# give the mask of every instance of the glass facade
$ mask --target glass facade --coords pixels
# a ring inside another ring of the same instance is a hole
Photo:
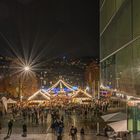
[[[133,30],[133,36],[136,37],[140,35],[140,7],[139,9],[140,4],[140,0],[133,0],[132,6],[133,12],[132,10],[133,16],[133,24],[132,22]]]
[[[131,21],[132,23],[131,9],[132,9],[131,5],[131,1],[130,0],[127,4],[125,1],[125,8],[122,8],[117,12],[107,28],[106,29],[101,36],[101,59],[107,56],[120,48],[120,46],[122,46],[126,44],[126,43],[132,39],[132,28]],[[110,8],[106,8],[109,10],[110,10]],[[104,19],[105,17],[107,15],[104,15]],[[102,24],[102,19],[101,22]],[[123,4],[122,6],[124,6]],[[102,18],[102,15],[101,16]]]
[[[108,22],[113,15],[115,11],[115,0],[106,0],[108,1],[105,0],[103,7],[102,6],[101,10],[100,14],[101,12],[100,21],[101,21],[100,24],[101,22],[100,26],[101,30],[105,27]]]
[[[100,49],[101,79],[100,79],[102,84],[113,89],[117,89],[120,92],[127,94],[127,95],[138,96],[140,97],[140,10],[139,6],[140,4],[140,0],[104,0],[104,2],[100,10]],[[135,133],[140,132],[140,101],[136,103],[134,102],[128,102],[127,110],[128,128],[129,131],[133,131]]]
[[[140,95],[140,37],[139,39],[140,31],[140,10],[139,6],[140,4],[140,0],[105,0],[104,4],[100,10],[100,33],[101,31],[100,38],[100,49],[101,71],[101,83],[105,86],[109,86],[114,89],[117,89],[131,95]],[[113,5],[111,9],[110,5]],[[108,20],[111,19],[110,21]]]
[[[128,124],[127,122],[128,128],[128,129],[131,133],[132,130],[134,133],[140,132],[140,101],[136,102],[138,101],[128,101],[128,114],[127,112],[128,116],[127,114],[128,120]]]

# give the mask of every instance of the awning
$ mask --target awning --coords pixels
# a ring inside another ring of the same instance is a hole
[[[118,112],[117,113],[113,113],[101,116],[101,117],[105,122],[109,122],[118,121],[125,120],[127,118],[127,114],[126,113]]]
[[[15,101],[10,98],[7,100],[7,104],[8,103],[16,104],[18,102],[16,101]]]
[[[116,122],[107,124],[112,128],[113,128],[115,132],[127,132],[128,131],[127,128],[127,120],[124,120]]]

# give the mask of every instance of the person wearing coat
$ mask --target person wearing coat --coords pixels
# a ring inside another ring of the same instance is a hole
[[[22,137],[26,137],[27,135],[27,127],[26,123],[23,123],[22,128],[23,132]]]

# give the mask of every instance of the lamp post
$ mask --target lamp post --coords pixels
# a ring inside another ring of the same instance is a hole
[[[97,135],[100,135],[100,127],[99,120],[97,120]],[[98,92],[97,90],[98,96],[98,102],[100,99],[100,82],[98,80]]]
[[[19,77],[19,99],[21,103],[22,101],[22,79],[23,78]]]
[[[20,102],[22,102],[23,96],[23,80],[22,76],[20,77],[19,78],[19,94]],[[28,66],[24,66],[22,71],[26,74],[27,73],[32,69]]]
[[[40,87],[42,90],[43,82],[43,76],[41,71],[40,83]]]

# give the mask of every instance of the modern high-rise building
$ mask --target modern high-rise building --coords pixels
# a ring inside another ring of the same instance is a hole
[[[140,97],[140,10],[139,6],[140,4],[140,0],[100,0],[100,52],[101,76],[100,81],[101,79],[101,84],[112,89],[116,89],[117,92],[129,95],[136,96]],[[126,100],[127,110],[128,130],[135,133],[140,132],[140,114],[139,116],[140,110],[140,101],[131,99],[130,101]]]
[[[140,96],[140,6],[140,0],[100,0],[100,53],[101,75],[101,84],[102,84],[109,87],[113,89],[116,89],[128,95],[139,96]]]

